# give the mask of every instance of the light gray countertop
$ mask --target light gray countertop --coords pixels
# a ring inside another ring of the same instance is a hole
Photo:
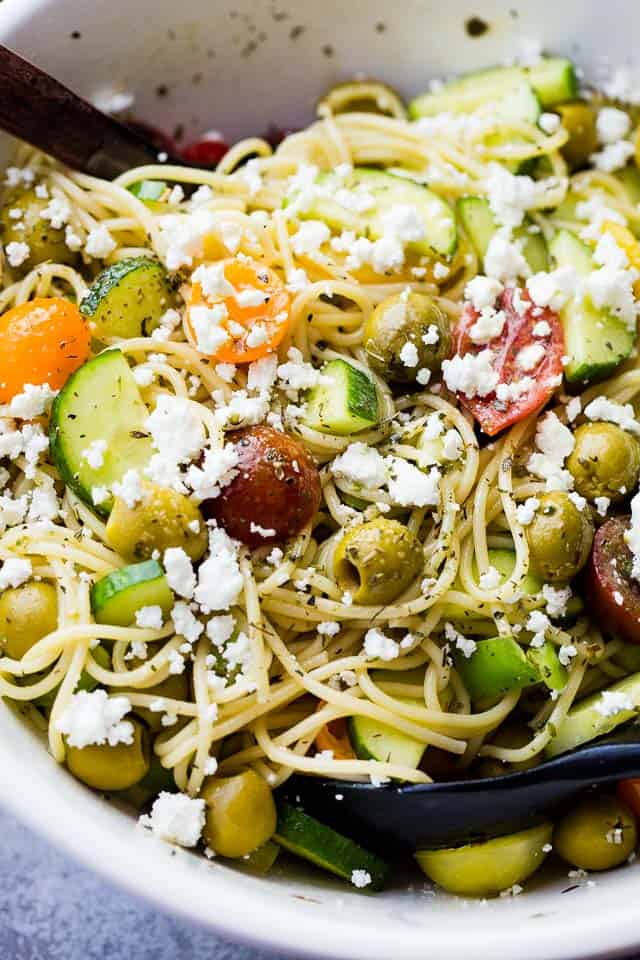
[[[0,959],[5,960],[193,960],[200,957],[209,960],[279,960],[275,956],[229,944],[184,920],[171,917],[109,885],[98,876],[76,864],[0,809]]]

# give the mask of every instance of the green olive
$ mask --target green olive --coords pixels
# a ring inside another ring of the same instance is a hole
[[[276,830],[276,809],[272,793],[264,779],[252,770],[247,770],[240,774],[224,778],[211,778],[206,781],[200,794],[206,803],[206,819],[203,833],[205,841],[212,850],[224,857],[237,858],[246,856],[270,839]]]
[[[637,829],[635,819],[628,807],[613,795],[600,794],[585,797],[555,825],[553,837],[553,845],[555,852],[574,867],[592,871],[604,870],[623,864],[635,848],[637,841]]]
[[[145,482],[142,499],[133,507],[129,507],[122,498],[116,496],[106,528],[106,537],[108,544],[127,560],[136,561],[150,558],[155,549],[162,553],[170,547],[181,547],[193,561],[199,560],[206,550],[208,541],[206,525],[199,508],[187,497],[170,489]]]
[[[134,718],[129,718],[134,728],[134,735],[131,744],[119,743],[115,746],[94,744],[81,748],[67,746],[66,759],[67,767],[75,777],[94,789],[108,791],[116,791],[128,789],[146,776],[150,767],[150,749],[148,732],[142,724]]]
[[[33,581],[16,588],[5,590],[0,597],[0,649],[8,656],[16,660],[21,659],[30,648],[46,635],[56,630],[58,619],[58,602],[55,588],[47,583]]]
[[[420,851],[415,854],[418,863],[428,877],[449,892],[462,896],[488,896],[495,895],[525,881],[543,862],[549,849],[547,845],[551,837],[552,827],[551,823],[544,823],[518,833],[477,842],[454,848]]]
[[[531,523],[525,528],[530,554],[531,566],[546,582],[561,582],[569,580],[580,571],[588,559],[594,534],[594,527],[590,509],[586,507],[580,511],[565,492],[555,491],[538,497],[540,504]]]
[[[530,769],[541,762],[541,756],[537,755],[526,760],[512,763],[501,761],[493,757],[483,757],[479,758],[476,769],[478,776],[483,777],[494,777],[503,775],[508,773]],[[518,749],[529,743],[533,736],[531,729],[524,724],[515,722],[504,726],[501,726],[488,742],[495,746],[513,749]]]
[[[79,254],[69,249],[65,240],[65,228],[54,228],[49,221],[42,218],[42,213],[51,200],[38,197],[33,189],[9,193],[5,198],[0,213],[0,220],[4,245],[13,242],[28,244],[30,251],[28,258],[17,269],[19,273],[25,273],[38,264],[48,260],[65,264],[76,264]]]
[[[587,165],[589,158],[598,148],[598,140],[596,128],[596,112],[591,104],[579,101],[562,104],[554,108],[561,118],[563,125],[570,137],[561,151],[570,169],[578,169]]]
[[[333,568],[335,579],[342,590],[350,592],[354,603],[369,605],[388,604],[397,598],[422,571],[424,563],[423,551],[420,542],[408,528],[397,521],[384,518],[378,518],[349,529],[338,542],[334,555]]]
[[[575,432],[575,446],[567,462],[567,467],[573,475],[577,492],[592,501],[597,497],[607,497],[614,503],[619,502],[636,489],[640,475],[640,445],[632,435],[612,423],[595,422],[582,424]]]
[[[364,347],[371,367],[385,379],[406,383],[416,382],[418,372],[426,367],[433,375],[439,371],[442,361],[448,357],[451,351],[451,332],[448,318],[431,297],[420,293],[412,292],[407,296],[403,293],[388,297],[377,306],[369,316],[364,328]]]

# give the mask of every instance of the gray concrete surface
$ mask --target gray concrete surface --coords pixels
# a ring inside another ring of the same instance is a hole
[[[229,944],[186,922],[166,915],[105,883],[100,877],[77,865],[0,809],[0,960],[196,960],[279,960],[272,955]]]

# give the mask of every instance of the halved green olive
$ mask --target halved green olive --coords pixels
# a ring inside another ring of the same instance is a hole
[[[78,261],[78,253],[71,250],[65,240],[65,228],[53,227],[50,221],[41,217],[51,199],[39,198],[33,189],[21,191],[9,193],[4,199],[0,214],[0,221],[2,228],[2,241],[4,245],[14,242],[27,244],[30,252],[28,258],[16,269],[20,273],[25,273],[40,263],[47,261],[73,265]]]
[[[277,816],[272,793],[265,780],[251,769],[240,774],[224,778],[214,777],[206,780],[200,794],[206,803],[206,817],[203,835],[206,843],[216,854],[231,858],[244,857],[268,841],[275,832]]]
[[[624,863],[635,848],[637,841],[637,828],[634,816],[626,805],[614,795],[600,794],[585,797],[555,825],[553,837],[554,851],[574,867],[592,871],[606,870]]]
[[[16,588],[5,590],[0,597],[0,648],[7,656],[17,660],[22,658],[33,645],[57,628],[58,616],[58,602],[55,588],[48,583],[32,581]]]
[[[75,777],[94,789],[108,791],[124,790],[131,787],[145,777],[150,767],[150,748],[148,732],[142,724],[134,718],[127,718],[133,724],[134,730],[133,740],[130,744],[120,743],[114,746],[93,744],[82,748],[67,746],[66,757],[66,766]]]
[[[557,106],[553,109],[560,115],[563,125],[570,135],[566,144],[562,147],[561,151],[568,165],[572,170],[581,168],[587,165],[589,158],[598,149],[598,140],[596,128],[596,112],[592,104],[581,101],[575,101]]]
[[[580,511],[565,492],[555,491],[539,496],[540,505],[531,523],[525,527],[532,569],[548,582],[561,582],[569,580],[581,570],[588,558],[594,535],[594,526],[590,510],[587,506]]]
[[[363,338],[364,347],[371,367],[385,379],[405,383],[415,383],[419,370],[426,369],[434,374],[439,371],[442,361],[450,355],[452,342],[450,324],[447,316],[430,296],[415,292],[403,293],[388,297],[373,310],[365,324]]]
[[[350,592],[354,603],[367,605],[388,604],[397,598],[422,571],[424,563],[423,551],[419,541],[409,529],[397,521],[384,518],[378,518],[349,529],[338,543],[334,552],[333,569],[335,578],[341,590]]]
[[[567,462],[567,467],[573,475],[577,492],[591,501],[598,497],[607,497],[614,503],[620,502],[636,490],[640,476],[640,444],[633,436],[615,424],[603,422],[595,422],[582,424],[575,432],[575,446]]]
[[[149,483],[143,483],[143,499],[130,508],[122,498],[116,496],[106,529],[106,537],[108,544],[126,559],[131,561],[148,559],[156,549],[161,553],[172,547],[181,547],[193,561],[200,560],[207,548],[207,529],[201,511],[189,498],[172,490]]]

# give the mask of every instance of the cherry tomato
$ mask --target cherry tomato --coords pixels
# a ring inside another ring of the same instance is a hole
[[[193,336],[197,340],[190,314],[193,307],[205,305],[210,307],[223,303],[228,313],[221,323],[231,336],[213,355],[217,361],[237,364],[250,363],[274,351],[288,331],[290,322],[290,297],[278,275],[266,266],[250,260],[232,258],[224,261],[224,278],[239,292],[248,291],[261,293],[265,301],[257,305],[240,305],[235,296],[206,298],[199,283],[193,284],[187,312],[187,322]]]
[[[72,373],[87,360],[90,350],[90,331],[87,323],[74,304],[62,298],[38,298],[12,308],[0,317],[0,403],[7,403],[16,395],[22,392],[26,384],[39,385],[48,384],[52,389],[59,390]]]
[[[628,806],[636,818],[640,818],[640,779],[629,779],[622,781],[617,784],[617,792],[619,799]]]
[[[356,755],[352,747],[348,734],[348,728],[346,718],[339,718],[324,725],[316,735],[315,744],[319,751],[330,750],[333,754],[333,758],[338,760],[349,759],[354,759]]]
[[[456,353],[462,356],[468,353],[477,353],[487,347],[494,352],[493,367],[499,375],[499,383],[507,385],[529,378],[534,382],[525,392],[511,400],[499,400],[495,392],[483,397],[468,398],[463,394],[459,395],[460,402],[470,410],[485,434],[492,436],[529,415],[546,404],[559,383],[563,368],[564,339],[559,318],[553,311],[534,307],[525,291],[519,291],[520,310],[516,308],[515,288],[506,288],[498,299],[496,309],[504,311],[506,318],[502,333],[485,345],[477,345],[471,340],[470,329],[479,317],[478,312],[467,303],[455,332]],[[544,348],[544,353],[532,369],[525,370],[518,364],[518,355],[522,349],[535,344]],[[546,321],[551,331],[546,336],[534,337],[533,328],[539,321]]]
[[[201,138],[188,144],[180,150],[180,155],[187,161],[201,167],[215,167],[228,151],[229,147],[218,132],[213,131],[203,134]]]
[[[203,502],[202,509],[207,518],[213,517],[233,537],[252,547],[283,541],[295,535],[307,525],[318,510],[321,497],[321,488],[318,470],[304,447],[292,438],[267,426],[255,426],[228,435],[239,455],[238,474],[222,491],[218,497]]]
[[[629,517],[612,517],[599,528],[595,535],[591,554],[585,571],[583,596],[595,618],[606,632],[614,634],[632,643],[640,643],[640,583],[631,577],[633,558],[624,538],[629,526]]]

